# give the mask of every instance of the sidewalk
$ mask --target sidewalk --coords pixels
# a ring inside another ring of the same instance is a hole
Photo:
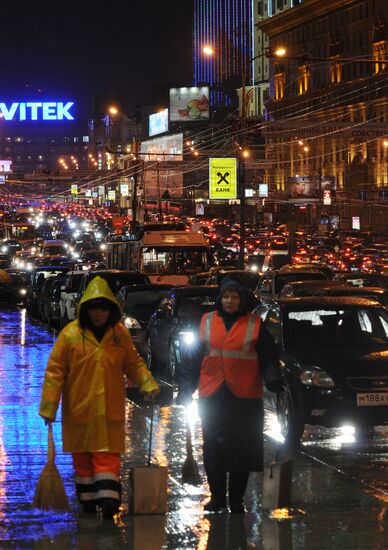
[[[388,549],[386,504],[365,492],[339,474],[299,454],[294,461],[293,509],[277,510],[270,514],[261,511],[261,474],[252,474],[246,500],[248,514],[202,514],[203,505],[208,496],[206,483],[197,488],[182,484],[180,470],[185,458],[185,427],[182,407],[172,406],[155,409],[153,456],[160,464],[169,466],[169,513],[165,516],[128,516],[125,512],[128,490],[127,484],[129,465],[146,461],[150,423],[149,408],[127,403],[128,434],[122,472],[124,514],[117,524],[80,514],[76,500],[70,456],[60,451],[60,422],[54,423],[54,436],[57,446],[57,464],[64,481],[73,512],[65,514],[42,513],[31,505],[41,469],[45,465],[47,429],[37,414],[42,378],[47,358],[55,337],[43,327],[33,324],[20,312],[8,313],[0,312],[0,548],[44,549],[49,548],[90,550],[94,549],[129,548],[139,550],[182,549],[235,550],[252,548],[269,550],[310,549]],[[194,414],[192,425],[195,455],[202,471],[200,428],[198,419]],[[267,441],[266,456],[268,462],[274,453],[274,443]]]

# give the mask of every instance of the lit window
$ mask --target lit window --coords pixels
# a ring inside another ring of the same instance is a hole
[[[78,137],[74,137],[73,140],[73,142],[78,142],[79,140],[79,138]]]
[[[275,74],[275,100],[281,100],[284,96],[285,75],[284,72],[280,72]]]
[[[387,59],[387,40],[382,40],[378,42],[374,42],[372,46],[373,58],[374,61],[382,61]],[[383,72],[387,66],[386,63],[374,63],[374,70],[375,74]]]
[[[309,88],[310,74],[309,68],[307,65],[303,65],[298,68],[298,95],[302,95],[307,93]]]
[[[340,62],[338,60],[334,59],[331,64],[330,67],[330,79],[331,83],[335,85],[339,84],[342,80],[342,66]]]
[[[89,136],[83,136],[83,138],[82,138],[84,143],[88,143],[89,141]]]

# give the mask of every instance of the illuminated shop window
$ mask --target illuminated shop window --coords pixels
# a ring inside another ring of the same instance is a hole
[[[302,95],[307,93],[309,89],[310,77],[310,73],[309,68],[307,65],[303,65],[298,68],[298,95]]]
[[[378,61],[382,61],[387,59],[387,40],[382,40],[378,42],[374,42],[372,46],[373,60]],[[374,73],[377,74],[383,72],[386,68],[387,64],[385,63],[374,63]]]

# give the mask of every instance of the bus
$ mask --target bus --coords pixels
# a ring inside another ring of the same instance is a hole
[[[208,270],[210,246],[203,234],[185,231],[145,231],[140,239],[107,242],[107,267],[117,269],[136,269],[148,275],[152,283],[161,284],[186,285],[191,274]]]
[[[33,224],[26,222],[16,222],[4,223],[1,227],[2,239],[7,240],[14,239],[19,241],[22,244],[39,238],[36,228]]]

